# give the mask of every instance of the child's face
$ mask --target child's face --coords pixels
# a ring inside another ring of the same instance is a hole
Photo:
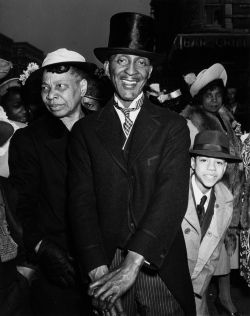
[[[191,157],[191,166],[194,171],[197,185],[203,194],[206,194],[210,188],[212,188],[223,176],[227,166],[227,162],[223,159],[202,156]]]

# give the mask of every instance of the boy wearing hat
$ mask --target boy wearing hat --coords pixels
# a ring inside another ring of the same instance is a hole
[[[187,210],[182,225],[187,251],[189,268],[194,290],[197,310],[197,315],[209,315],[206,300],[206,291],[217,264],[221,248],[223,244],[225,233],[231,221],[233,209],[233,197],[231,193],[221,180],[226,170],[228,163],[234,162],[238,162],[242,159],[230,154],[229,147],[229,141],[226,135],[220,131],[210,130],[206,130],[196,135],[193,148],[190,152],[191,156],[191,165],[193,172],[191,175],[189,191],[189,200]]]
[[[189,134],[186,122],[178,115],[151,103],[144,94],[143,89],[152,72],[153,64],[159,62],[164,57],[154,52],[155,35],[154,30],[154,22],[151,17],[136,13],[125,12],[116,14],[111,18],[109,43],[108,47],[98,48],[94,50],[97,57],[104,65],[105,70],[115,89],[112,99],[99,111],[78,122],[72,129],[69,152],[70,161],[69,176],[70,191],[69,202],[69,212],[80,266],[83,272],[88,274],[92,282],[89,288],[96,310],[101,309],[104,315],[119,313],[124,309],[127,315],[195,315],[195,306],[193,292],[188,268],[184,241],[181,229],[181,223],[185,213],[188,198],[189,162],[188,150],[190,145]]]

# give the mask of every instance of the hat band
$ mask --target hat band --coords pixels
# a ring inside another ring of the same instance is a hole
[[[205,150],[219,152],[227,154],[229,154],[229,152],[228,148],[220,145],[210,144],[196,144],[193,149],[194,150]]]

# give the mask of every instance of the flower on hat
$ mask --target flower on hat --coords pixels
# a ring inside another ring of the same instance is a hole
[[[20,75],[19,80],[22,84],[23,85],[25,85],[26,80],[27,80],[31,73],[39,69],[38,63],[37,65],[35,62],[32,62],[28,64],[27,69],[22,72],[24,73]]]
[[[196,78],[196,77],[195,73],[189,73],[183,76],[183,77],[186,83],[190,86],[195,82]]]

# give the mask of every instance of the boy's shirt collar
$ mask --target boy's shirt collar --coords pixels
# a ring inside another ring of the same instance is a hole
[[[211,192],[212,189],[211,189],[205,194],[202,193],[197,185],[195,178],[195,174],[193,174],[191,180],[193,191],[194,196],[196,205],[198,205],[200,202],[201,198],[205,195],[207,196],[207,199],[204,206],[205,210],[205,212],[207,208],[209,203]]]

